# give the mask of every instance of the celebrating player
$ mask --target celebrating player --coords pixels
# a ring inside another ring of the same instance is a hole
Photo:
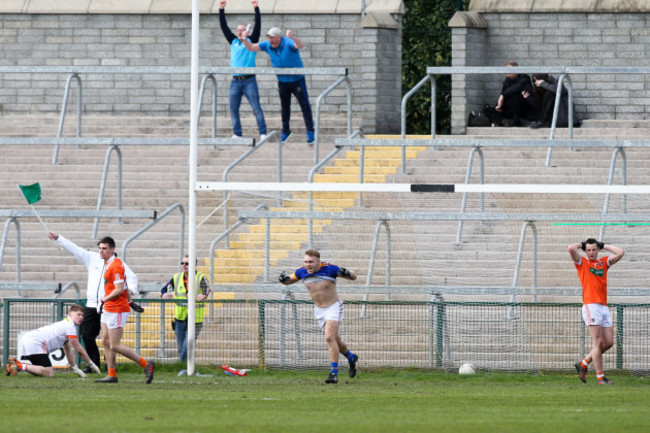
[[[279,277],[279,281],[286,286],[301,280],[306,286],[315,305],[314,310],[316,319],[323,330],[328,347],[331,364],[331,371],[325,383],[338,383],[338,367],[339,353],[344,355],[349,360],[349,377],[354,378],[357,372],[356,365],[358,361],[358,355],[354,354],[348,349],[347,345],[341,338],[339,331],[343,318],[343,304],[337,294],[336,287],[336,278],[340,277],[350,280],[354,280],[358,277],[355,272],[342,267],[320,261],[320,252],[314,249],[305,251],[304,266],[298,269],[290,275],[283,272]]]
[[[25,371],[35,376],[52,377],[54,371],[48,354],[62,348],[73,372],[82,377],[86,377],[85,373],[76,366],[75,356],[72,352],[72,348],[86,361],[93,372],[100,374],[99,368],[93,363],[85,349],[80,344],[77,337],[77,326],[82,323],[84,315],[84,308],[79,305],[70,306],[68,317],[62,320],[26,333],[20,340],[20,352],[23,360],[28,359],[31,364],[23,363],[11,357],[5,368],[5,376],[16,376],[18,371]]]
[[[609,267],[617,263],[626,254],[623,249],[612,245],[608,245],[590,238],[583,242],[569,245],[568,250],[575,264],[583,290],[583,299],[582,314],[584,322],[588,326],[593,345],[590,353],[580,362],[575,364],[580,380],[585,384],[588,366],[593,361],[596,371],[598,384],[605,385],[613,384],[604,376],[602,355],[613,346],[613,327],[612,318],[607,303],[607,275]],[[598,258],[598,253],[602,250],[610,251],[612,255]],[[582,256],[579,252],[581,248],[587,257]]]

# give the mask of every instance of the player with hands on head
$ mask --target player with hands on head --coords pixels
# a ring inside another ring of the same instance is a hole
[[[309,249],[305,253],[303,266],[290,275],[283,271],[278,279],[282,284],[288,285],[301,281],[305,284],[314,303],[314,310],[315,316],[320,326],[324,331],[331,363],[331,368],[326,383],[338,383],[339,354],[345,355],[349,363],[349,377],[354,378],[357,373],[357,364],[359,357],[348,349],[348,345],[343,341],[340,335],[340,329],[343,319],[343,303],[336,292],[336,281],[337,277],[353,280],[357,278],[356,273],[345,268],[320,261],[320,252],[314,249]]]
[[[87,375],[77,367],[73,349],[86,361],[91,371],[97,374],[101,374],[99,369],[79,342],[77,336],[77,327],[82,323],[84,314],[84,307],[77,305],[72,305],[66,318],[62,320],[25,333],[20,340],[20,346],[21,360],[11,357],[5,368],[5,376],[15,376],[20,371],[25,371],[35,376],[52,377],[54,370],[49,357],[50,353],[62,348],[72,371],[84,379]],[[24,359],[29,360],[30,364],[21,362]]]
[[[577,271],[582,286],[583,296],[582,316],[592,338],[592,348],[589,354],[581,361],[575,364],[580,380],[585,384],[588,367],[593,361],[596,372],[598,384],[606,385],[613,384],[604,375],[602,355],[614,345],[613,333],[613,324],[611,314],[607,305],[607,278],[609,268],[618,262],[624,256],[625,252],[622,248],[590,238],[585,241],[569,245],[568,249]],[[598,258],[600,251],[609,251],[609,255]],[[580,253],[580,249],[584,252],[584,256]]]

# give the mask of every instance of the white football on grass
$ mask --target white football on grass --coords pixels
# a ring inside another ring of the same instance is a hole
[[[459,374],[475,374],[476,370],[474,366],[473,365],[469,363],[464,363],[466,364],[461,365],[458,371]]]

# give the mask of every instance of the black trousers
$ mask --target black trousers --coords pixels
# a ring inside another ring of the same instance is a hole
[[[86,307],[84,310],[84,318],[80,326],[80,332],[83,343],[88,354],[91,360],[98,366],[100,365],[100,355],[96,340],[101,330],[100,320],[102,316],[97,312],[96,308],[92,308]]]

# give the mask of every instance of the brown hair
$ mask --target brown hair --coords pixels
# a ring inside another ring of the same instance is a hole
[[[320,254],[318,250],[314,249],[308,249],[310,250],[305,251],[305,255],[312,257],[316,257],[320,259]]]
[[[518,63],[515,61],[511,60],[506,63],[506,66],[518,66]]]
[[[69,309],[69,313],[72,312],[79,311],[84,312],[84,307],[80,306],[82,305],[74,304]]]

